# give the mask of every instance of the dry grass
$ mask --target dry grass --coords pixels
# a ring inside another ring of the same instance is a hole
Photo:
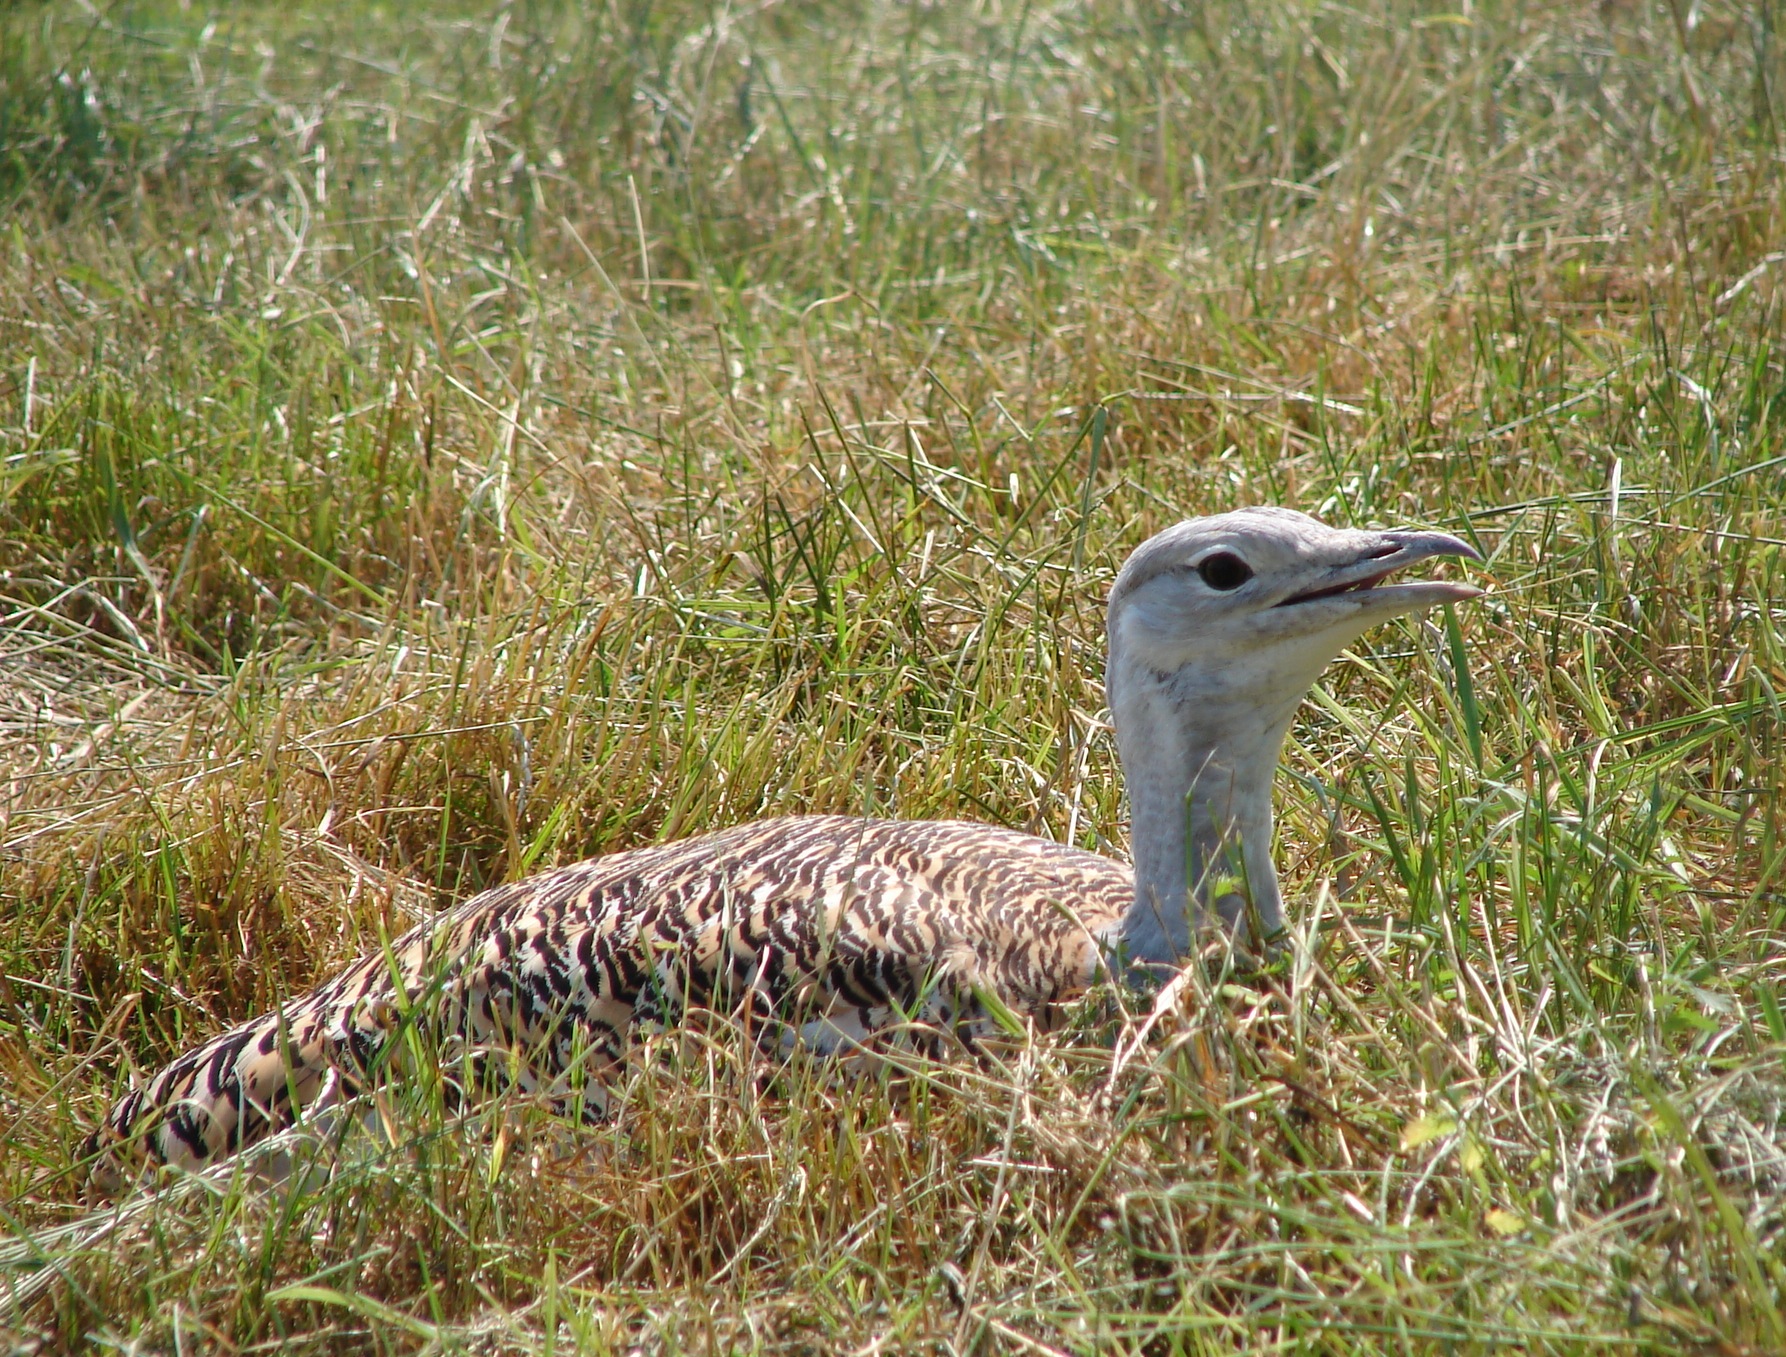
[[[1780,1351],[1786,1344],[1781,691],[1785,684],[1780,13],[1759,5],[994,5],[294,4],[28,1],[0,13],[0,1161],[7,1338],[61,1350],[1076,1352]],[[79,1141],[132,1071],[285,996],[439,904],[554,863],[790,809],[983,818],[1121,853],[1120,789],[1100,694],[1100,596],[1126,549],[1176,516],[1265,500],[1348,521],[1447,525],[1484,547],[1496,592],[1457,614],[1383,633],[1328,675],[1286,751],[1280,854],[1300,940],[1276,974],[1192,977],[1143,1028],[1099,998],[1067,1036],[1013,1044],[1004,1061],[762,1070],[717,1020],[640,1053],[613,1125],[577,1134],[519,1103],[459,1118],[427,1087],[388,1090],[367,1134],[289,1150],[332,1166],[270,1193],[243,1177],[191,1179],[97,1212],[80,1201]]]

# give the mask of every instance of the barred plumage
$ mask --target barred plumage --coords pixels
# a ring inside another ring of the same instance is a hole
[[[789,1018],[805,1043],[824,1049],[860,1041],[902,1015],[948,1028],[972,1043],[986,1022],[977,991],[1036,1015],[1092,979],[1100,959],[1096,936],[1117,924],[1133,895],[1133,874],[1120,863],[1013,831],[978,824],[805,817],[768,820],[688,840],[599,858],[484,892],[439,920],[423,923],[284,1009],[239,1026],[184,1055],[116,1105],[95,1148],[139,1136],[154,1159],[195,1168],[257,1139],[313,1099],[330,1071],[355,1084],[381,1054],[404,1009],[426,1003],[434,1032],[463,1040],[469,1053],[520,1052],[519,1084],[598,1114],[606,1106],[601,1078],[639,1025],[673,1023],[688,1003],[753,1006],[765,1016]]]

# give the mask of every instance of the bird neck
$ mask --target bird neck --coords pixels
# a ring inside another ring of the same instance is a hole
[[[1113,655],[1111,703],[1130,806],[1136,895],[1113,943],[1128,962],[1175,963],[1189,953],[1196,924],[1213,911],[1233,930],[1249,928],[1267,936],[1282,927],[1281,903],[1271,853],[1273,825],[1271,786],[1282,742],[1301,692],[1282,702],[1261,701],[1257,692],[1234,696],[1198,683],[1195,665],[1173,673],[1120,671]]]

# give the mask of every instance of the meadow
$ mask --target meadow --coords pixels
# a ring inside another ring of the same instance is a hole
[[[1786,348],[1786,16],[1772,0],[937,3],[658,0],[19,0],[0,9],[0,1344],[19,1352],[985,1353],[1786,1352]],[[773,1070],[719,1017],[652,1040],[628,1068],[614,1121],[574,1131],[518,1097],[461,1113],[425,1082],[380,1091],[364,1132],[290,1151],[318,1167],[271,1189],[243,1162],[106,1201],[87,1192],[80,1143],[134,1074],[283,999],[443,906],[549,866],[785,811],[989,820],[1121,856],[1126,822],[1102,687],[1102,599],[1126,551],[1177,518],[1253,503],[1286,503],[1340,524],[1442,527],[1481,548],[1483,600],[1367,636],[1303,705],[1277,785],[1290,946],[1264,970],[1211,962],[1157,1012],[1097,994],[1064,1034],[1021,1036],[984,1061],[900,1057],[859,1076],[795,1057]]]

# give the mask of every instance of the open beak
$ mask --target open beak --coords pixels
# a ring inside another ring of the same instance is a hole
[[[1414,611],[1444,603],[1462,601],[1480,596],[1484,591],[1467,583],[1439,580],[1384,583],[1392,574],[1433,557],[1453,556],[1478,561],[1483,559],[1477,550],[1457,537],[1437,532],[1395,531],[1368,535],[1370,540],[1363,554],[1353,562],[1328,570],[1314,586],[1295,592],[1273,606],[1285,609],[1324,600],[1355,602],[1360,610],[1389,615]]]

